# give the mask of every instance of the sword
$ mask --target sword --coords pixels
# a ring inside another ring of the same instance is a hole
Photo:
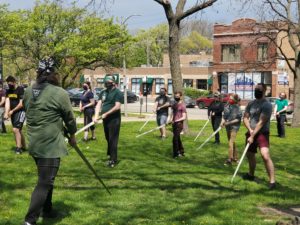
[[[207,125],[210,119],[210,116],[202,128],[199,132],[195,139],[193,140],[196,141],[199,136],[200,136]]]
[[[76,136],[80,133],[87,129],[96,124],[95,121],[92,121],[92,122],[83,127],[76,132],[75,135]],[[100,117],[97,121],[101,120],[103,118]]]
[[[97,179],[102,185],[111,196],[111,193],[105,184],[99,176],[95,170],[87,159],[77,145],[73,146],[72,146],[75,150],[77,153],[85,163],[87,166]],[[66,128],[65,130],[65,134],[70,141],[70,138],[68,134],[67,133]]]
[[[139,130],[140,133],[141,131],[153,117],[155,114],[152,114],[149,118],[143,125]]]
[[[147,134],[159,129],[160,129],[166,126],[168,124],[164,124],[162,125],[157,127],[145,132],[141,134],[136,136],[136,138],[140,137]]]
[[[246,154],[249,148],[250,144],[251,143],[247,143],[247,144],[243,153],[242,157],[241,157],[238,165],[231,180],[231,184],[232,183],[239,169]]]
[[[212,137],[222,129],[222,127],[220,127],[210,135],[205,141],[205,142],[200,145],[196,150],[198,150],[202,148]]]

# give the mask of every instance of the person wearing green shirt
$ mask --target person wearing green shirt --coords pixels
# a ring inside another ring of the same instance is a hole
[[[280,98],[275,101],[274,114],[275,118],[276,116],[277,123],[277,127],[278,137],[283,138],[285,137],[285,126],[284,124],[286,120],[286,112],[288,105],[288,101],[286,98],[286,94],[282,92],[283,93],[280,93],[279,97]]]
[[[59,87],[57,75],[54,70],[54,61],[50,58],[40,61],[38,69],[36,83],[26,89],[24,96],[23,102],[27,117],[27,133],[29,142],[28,149],[29,153],[35,161],[37,168],[38,176],[38,180],[34,190],[31,196],[30,206],[26,215],[24,225],[35,225],[40,215],[45,218],[52,218],[58,215],[52,208],[52,196],[54,181],[60,166],[60,158],[67,155],[67,147],[65,141],[64,132],[65,128],[70,135],[70,145],[76,146],[75,133],[77,129],[75,119],[69,97],[66,91]]]
[[[107,155],[109,156],[109,160],[107,166],[112,168],[116,166],[117,160],[117,151],[119,135],[121,122],[121,112],[120,108],[124,98],[120,90],[116,86],[116,81],[114,76],[106,76],[105,81],[105,85],[106,89],[101,92],[100,91],[99,100],[96,106],[95,113],[94,121],[97,122],[99,117],[99,113],[101,112],[101,116],[103,120],[104,131],[107,144]]]

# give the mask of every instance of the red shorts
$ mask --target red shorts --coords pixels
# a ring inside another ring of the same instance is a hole
[[[249,147],[248,151],[250,152],[257,153],[257,148],[259,147],[260,149],[264,147],[270,148],[269,147],[269,132],[265,132],[263,133],[259,133],[254,137],[254,141],[253,142]],[[250,133],[248,132],[245,134],[246,138],[246,143],[247,145],[247,141],[250,136]]]

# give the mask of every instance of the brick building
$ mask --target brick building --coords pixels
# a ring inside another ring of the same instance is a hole
[[[143,79],[147,79],[152,85],[151,90],[151,94],[155,95],[159,93],[160,87],[166,87],[169,94],[172,94],[172,82],[170,70],[169,59],[168,55],[163,55],[163,67],[147,67],[145,66],[132,68],[126,70],[127,84],[127,88],[137,94],[140,94],[142,90],[142,85]],[[181,65],[183,81],[184,87],[191,87],[199,89],[203,89],[207,90],[211,88],[212,82],[211,76],[212,60],[212,55],[207,55],[204,53],[197,55],[181,55]],[[103,80],[106,74],[119,74],[120,80],[120,89],[123,89],[124,73],[123,69],[118,69],[104,70],[103,68],[99,68],[94,71],[92,70],[85,70],[84,75],[85,79],[91,81],[94,87],[103,87]]]
[[[263,81],[267,86],[267,96],[278,96],[280,92],[285,92],[291,99],[293,91],[293,75],[286,64],[284,60],[280,59],[278,50],[275,44],[271,42],[269,37],[274,38],[278,42],[282,42],[284,51],[289,55],[294,54],[288,43],[288,40],[275,30],[265,29],[263,25],[258,23],[252,19],[238,19],[229,25],[219,24],[214,24],[213,61],[213,91],[219,90],[223,93],[237,93],[243,99],[254,99],[254,85]]]

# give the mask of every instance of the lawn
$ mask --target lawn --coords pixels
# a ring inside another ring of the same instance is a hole
[[[206,128],[205,136],[201,136],[195,144],[193,140],[204,121],[189,121],[190,134],[182,137],[187,155],[183,158],[172,159],[172,140],[170,130],[168,139],[163,141],[159,139],[157,131],[137,139],[135,137],[142,123],[138,122],[122,123],[119,146],[119,164],[114,168],[106,168],[106,144],[101,124],[97,126],[97,140],[86,143],[80,142],[79,146],[112,192],[110,197],[90,172],[74,150],[70,150],[68,157],[63,158],[60,170],[56,180],[53,199],[54,207],[62,213],[61,217],[57,219],[39,221],[39,224],[75,225],[126,224],[197,224],[220,225],[260,225],[275,224],[278,219],[285,219],[286,216],[275,213],[271,210],[285,211],[294,206],[300,205],[300,170],[299,163],[300,129],[287,128],[287,139],[280,139],[275,136],[276,132],[274,122],[271,131],[271,153],[276,169],[276,174],[279,185],[277,189],[270,191],[267,186],[268,182],[262,159],[258,156],[257,174],[260,182],[252,182],[241,180],[241,174],[247,172],[247,161],[244,162],[233,184],[229,183],[235,168],[222,165],[227,157],[227,142],[225,138],[225,131],[221,131],[221,145],[217,146],[211,142],[199,151],[194,151],[205,139],[210,133],[211,127]],[[28,207],[31,193],[36,181],[36,169],[32,158],[26,153],[16,156],[13,151],[14,143],[10,127],[9,134],[4,135],[0,134],[0,156],[1,160],[0,181],[0,225],[17,225],[21,224]],[[242,128],[238,135],[237,144],[241,155],[243,148],[245,128]],[[154,128],[154,122],[148,124],[144,130]]]

